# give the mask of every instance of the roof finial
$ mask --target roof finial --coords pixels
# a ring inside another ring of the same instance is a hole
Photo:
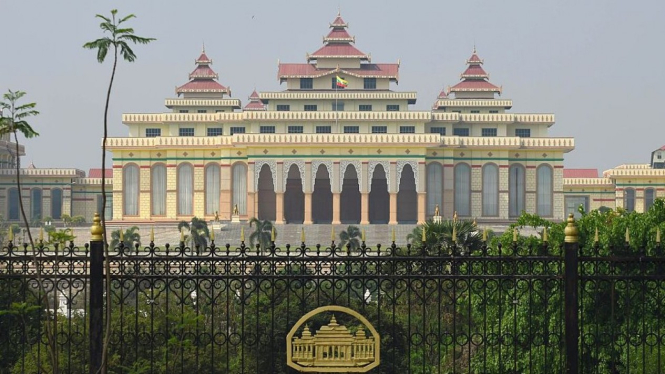
[[[202,45],[202,53],[205,53],[205,43],[203,40]]]
[[[337,15],[338,17],[341,16],[341,6],[342,5],[338,4],[338,11]]]
[[[473,54],[476,54],[477,53],[476,49],[476,45],[474,41],[473,52]]]

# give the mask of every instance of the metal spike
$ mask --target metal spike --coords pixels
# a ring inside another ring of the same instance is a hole
[[[361,238],[362,242],[365,242],[366,241],[366,237],[365,230],[364,228],[362,229]]]
[[[661,234],[660,229],[661,228],[657,227],[656,239],[656,243],[660,244],[661,240]]]
[[[486,243],[487,241],[487,228],[484,228],[483,232],[482,241]]]
[[[421,240],[422,242],[426,242],[426,229],[424,226],[422,229],[422,236]]]
[[[272,226],[271,235],[271,241],[274,242],[275,242],[275,230],[274,226]]]
[[[124,242],[124,233],[122,227],[120,229],[120,233],[119,238],[120,242]]]
[[[518,229],[516,228],[514,228],[513,233],[513,242],[517,242],[518,236]]]
[[[456,243],[457,241],[457,231],[455,223],[453,226],[452,239],[453,243]]]
[[[154,242],[154,227],[151,227],[150,237],[150,241],[153,242]]]
[[[626,229],[625,237],[625,241],[626,243],[630,243],[630,232],[628,226]]]
[[[544,243],[548,242],[548,236],[547,227],[544,227],[543,232],[543,236],[542,240]]]
[[[594,244],[598,243],[599,241],[599,232],[597,226],[595,229],[594,240]]]
[[[305,243],[305,231],[303,226],[301,229],[301,242],[304,243]]]
[[[244,242],[245,241],[244,226],[242,226],[241,229],[241,242]]]
[[[333,225],[331,228],[331,241],[334,242],[335,240],[335,230]]]
[[[392,239],[391,237],[393,244],[396,241],[396,237],[395,228],[393,228],[392,231]]]

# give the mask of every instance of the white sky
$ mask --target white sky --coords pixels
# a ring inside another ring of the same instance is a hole
[[[284,62],[305,62],[305,54],[318,49],[339,6],[359,49],[372,55],[373,62],[394,62],[401,58],[400,83],[392,89],[418,92],[418,102],[412,109],[428,110],[442,87],[456,84],[475,43],[493,83],[504,86],[503,97],[513,99],[513,113],[555,113],[557,122],[550,130],[551,136],[576,137],[576,150],[566,155],[565,167],[589,167],[603,170],[622,163],[648,163],[651,150],[665,144],[665,129],[659,108],[665,98],[665,77],[663,43],[665,32],[665,1],[656,0],[635,2],[607,0],[517,1],[430,1],[318,0],[250,1],[114,0],[0,0],[0,93],[9,89],[26,91],[28,100],[37,102],[41,115],[30,122],[42,135],[25,143],[28,154],[23,165],[33,161],[39,167],[99,168],[104,97],[110,73],[110,59],[103,65],[96,63],[95,53],[81,48],[84,43],[102,36],[94,15],[117,7],[122,16],[132,12],[139,17],[131,22],[137,35],[158,38],[152,45],[135,47],[137,62],[120,64],[111,103],[109,125],[110,136],[127,136],[127,129],[121,122],[121,113],[166,111],[162,100],[175,96],[174,87],[185,83],[204,42],[222,84],[232,87],[233,95],[246,103],[251,90],[268,91],[283,90],[276,79],[277,58]]]

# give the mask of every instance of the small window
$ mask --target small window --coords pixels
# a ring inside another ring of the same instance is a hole
[[[372,126],[371,131],[372,133],[377,134],[383,134],[387,133],[387,126]]]
[[[146,128],[145,132],[145,136],[148,137],[157,137],[161,136],[161,129],[159,128]]]
[[[219,136],[223,135],[223,128],[219,127],[215,127],[213,128],[207,128],[207,136]]]
[[[489,113],[492,114],[497,114],[500,112],[497,110],[490,110]]]
[[[179,128],[179,136],[194,136],[194,128]]]
[[[376,78],[364,78],[364,89],[376,89]]]
[[[307,104],[309,105],[304,105],[304,111],[317,111],[317,105],[313,104]]]
[[[275,126],[260,126],[260,133],[275,133]]]
[[[657,159],[662,159],[662,154],[658,153],[660,154],[657,154]]]
[[[372,111],[372,105],[368,104],[363,104],[359,105],[359,111]]]
[[[530,137],[530,129],[516,129],[515,132],[515,136],[520,137]]]
[[[316,126],[316,133],[331,133],[331,126]]]
[[[430,129],[430,133],[437,133],[443,136],[447,135],[446,134],[446,128],[444,127],[431,127]]]
[[[391,104],[386,106],[386,111],[399,111],[399,105],[393,104]]]
[[[474,114],[478,114],[481,112],[478,110],[471,110],[470,113]]]
[[[313,79],[311,78],[300,78],[300,89],[313,89]]]
[[[461,110],[452,110],[453,113],[461,113]]]
[[[342,101],[336,101],[332,103],[332,110],[335,111],[344,111],[344,102]]]
[[[400,133],[404,134],[409,133],[415,133],[415,126],[400,126]]]
[[[453,135],[458,136],[469,136],[470,130],[469,132],[469,128],[454,128],[453,131]]]
[[[303,133],[303,126],[288,126],[288,133]]]
[[[276,106],[276,110],[279,111],[290,111],[290,105],[284,104],[279,104]]]
[[[217,110],[214,112],[219,113],[221,113],[225,111],[223,110]]]
[[[197,113],[207,113],[207,110],[203,109],[199,109],[198,111],[197,109]]]
[[[243,134],[246,132],[244,126],[239,126],[241,127],[231,127],[230,130],[230,135],[237,134],[235,133]]]
[[[482,131],[482,136],[487,137],[496,137],[497,135],[497,129],[495,128],[483,128]]]
[[[186,110],[183,109],[179,110],[179,113],[189,113],[189,110]]]
[[[359,133],[359,126],[344,126],[343,131],[344,129],[344,133]]]

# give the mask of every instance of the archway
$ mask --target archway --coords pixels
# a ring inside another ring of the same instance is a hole
[[[288,171],[284,196],[284,217],[287,223],[303,223],[304,219],[304,195],[302,185],[302,177],[296,164],[292,164]]]
[[[443,168],[441,164],[437,162],[432,162],[427,165],[427,216],[431,217],[435,215],[436,207],[438,204],[440,215],[443,208]]]
[[[371,191],[369,194],[369,220],[371,224],[387,224],[389,221],[390,211],[389,213],[390,203],[390,197],[389,197],[387,180],[385,171],[382,165],[378,164],[374,169],[371,181]]]
[[[320,164],[316,172],[315,182],[312,197],[312,217],[313,223],[331,223],[333,210],[332,203],[332,196],[330,179],[328,171],[325,165]]]
[[[361,215],[361,197],[358,178],[356,169],[354,165],[348,165],[344,173],[343,178],[342,190],[340,197],[340,217],[341,223],[348,224],[356,224],[360,223]]]
[[[408,164],[404,166],[399,183],[399,189],[397,195],[397,217],[398,223],[417,223],[418,207],[417,196],[414,172],[411,165]]]
[[[263,220],[276,221],[276,197],[271,168],[265,163],[260,170],[258,184],[258,219]]]

